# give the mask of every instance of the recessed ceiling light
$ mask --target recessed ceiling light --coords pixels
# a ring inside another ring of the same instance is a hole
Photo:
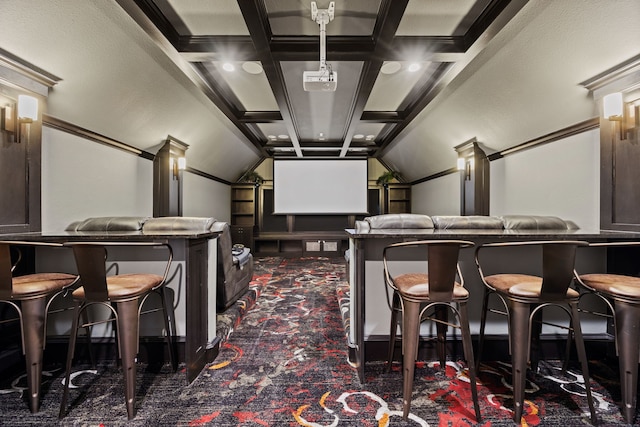
[[[367,135],[365,139],[368,141],[370,141],[374,139],[375,137],[375,135]]]
[[[222,68],[226,71],[231,72],[235,70],[235,66],[231,63],[227,62],[228,63],[224,63]]]
[[[277,136],[275,135],[269,135],[266,137],[270,140],[276,140],[277,138]]]
[[[363,139],[364,137],[364,135],[362,134],[355,134],[353,137],[353,139]]]
[[[418,63],[413,63],[409,65],[407,69],[410,72],[414,72],[418,71],[421,67],[422,66]]]
[[[260,74],[263,70],[263,69],[260,63],[256,62],[244,62],[242,65],[243,70],[248,73],[251,74]]]
[[[289,139],[289,136],[284,134],[280,134],[282,135],[278,135],[278,139],[287,140]]]
[[[397,72],[401,69],[401,65],[399,62],[393,61],[388,61],[390,62],[385,62],[382,66],[380,71],[384,74],[393,74]]]

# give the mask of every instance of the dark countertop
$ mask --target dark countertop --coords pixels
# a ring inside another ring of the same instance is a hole
[[[91,240],[98,241],[143,241],[177,239],[195,239],[216,237],[220,233],[216,231],[197,232],[191,231],[175,231],[164,233],[143,233],[140,231],[117,231],[107,232],[103,231],[93,232],[61,231],[54,231],[52,232],[42,232],[14,233],[0,234],[0,240],[17,241],[47,241],[54,242],[77,241],[87,241]]]
[[[566,240],[622,240],[626,239],[633,240],[640,240],[640,232],[626,232],[599,230],[516,230],[494,229],[374,229],[358,232],[354,229],[345,229],[350,238],[362,239],[399,238],[408,238],[412,237],[428,239],[479,239],[477,238],[518,240],[525,239],[536,239],[547,240],[551,239]]]

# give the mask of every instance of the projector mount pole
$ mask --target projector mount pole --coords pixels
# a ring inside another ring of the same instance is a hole
[[[316,2],[312,0],[311,5],[311,16],[312,20],[319,24],[320,28],[320,71],[326,71],[327,68],[326,63],[326,25],[334,19],[335,2],[331,1],[327,9],[318,10]]]

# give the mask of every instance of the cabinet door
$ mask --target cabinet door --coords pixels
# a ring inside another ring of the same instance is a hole
[[[241,226],[231,225],[230,230],[233,244],[242,244],[246,247],[252,249],[254,245],[253,240],[253,226]]]

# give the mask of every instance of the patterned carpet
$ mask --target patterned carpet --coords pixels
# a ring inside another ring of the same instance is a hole
[[[399,363],[388,373],[384,373],[384,363],[369,363],[366,368],[367,382],[361,386],[354,368],[348,364],[344,328],[338,303],[337,291],[345,281],[344,260],[323,258],[283,259],[274,257],[257,259],[251,297],[240,304],[235,315],[227,313],[219,319],[224,340],[219,357],[192,383],[186,384],[184,372],[172,373],[167,366],[155,368],[140,364],[138,368],[137,416],[128,422],[124,405],[122,375],[113,363],[96,369],[76,367],[68,414],[61,422],[57,417],[62,388],[63,371],[59,365],[46,368],[41,412],[31,415],[23,398],[24,378],[19,372],[14,378],[4,378],[0,384],[0,425],[17,426],[40,425],[109,426],[322,426],[476,426],[464,365],[451,361],[443,371],[436,363],[418,362],[411,413],[409,422],[402,421],[402,380]],[[573,370],[563,378],[555,363],[543,363],[540,374],[530,377],[523,425],[558,426],[589,425],[588,408],[583,394],[582,377]],[[510,366],[492,362],[481,366],[479,392],[484,426],[511,426]],[[619,390],[616,364],[596,361],[591,363],[594,392],[600,425],[616,425],[622,422],[618,406]]]

